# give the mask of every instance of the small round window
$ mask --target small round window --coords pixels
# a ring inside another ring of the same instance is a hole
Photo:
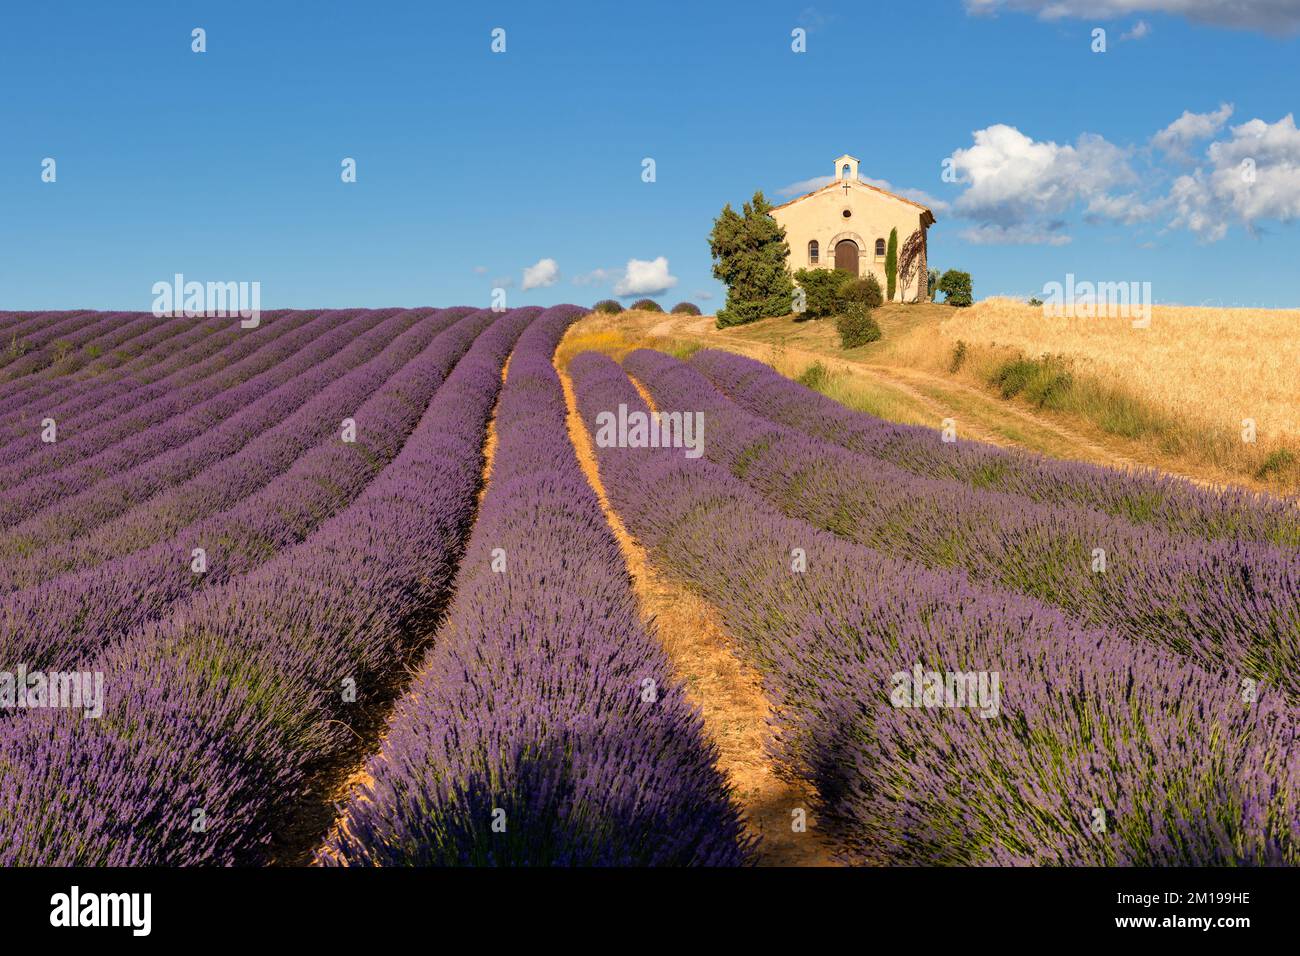
[[[842,213],[843,218],[850,218],[852,214],[850,209],[844,209]]]

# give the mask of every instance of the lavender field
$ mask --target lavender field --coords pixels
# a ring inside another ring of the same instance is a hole
[[[97,312],[0,313],[0,866],[743,866],[775,862],[773,846],[807,841],[827,863],[855,865],[1283,865],[1300,863],[1300,512],[1290,500],[1031,456],[855,413],[745,357],[704,349],[683,360],[659,351],[567,356],[560,345],[586,308],[556,307],[267,311],[253,330],[230,320]],[[737,765],[718,699],[718,660],[752,677],[758,759],[797,796],[764,804]],[[713,658],[688,655],[700,634],[676,641],[650,601],[653,588],[705,609],[720,635]],[[637,415],[664,441],[606,427]]]

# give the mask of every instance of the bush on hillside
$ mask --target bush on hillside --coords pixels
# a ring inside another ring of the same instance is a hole
[[[815,362],[803,371],[796,379],[800,384],[814,390],[819,390],[826,384],[830,377],[828,369],[820,362]]]
[[[954,348],[949,365],[949,372],[953,374],[957,373],[962,367],[967,356],[968,351],[966,343],[962,340],[958,340]]]
[[[880,284],[874,275],[870,273],[862,278],[849,277],[843,284],[841,288],[841,295],[846,303],[853,302],[859,303],[870,309],[876,308],[883,304],[884,298]]]
[[[1073,386],[1073,377],[1064,358],[1045,354],[1039,359],[1019,357],[1003,362],[993,373],[989,382],[999,390],[1002,398],[1008,399],[1021,394],[1039,407],[1058,408]]]
[[[593,311],[608,314],[617,314],[623,312],[624,308],[618,301],[611,299],[606,299],[598,302],[593,306]]]
[[[795,280],[804,293],[805,301],[804,318],[821,318],[841,312],[845,303],[841,291],[846,273],[828,269],[817,269],[800,269],[794,275]]]
[[[963,307],[972,305],[972,281],[969,273],[955,270],[947,270],[939,280],[938,289],[945,294],[945,300],[946,304]]]
[[[700,315],[701,311],[699,307],[692,303],[683,301],[673,306],[670,314]]]
[[[655,300],[648,298],[643,298],[631,304],[630,309],[635,310],[654,312],[663,312],[662,308]]]
[[[849,303],[836,321],[836,326],[843,349],[851,349],[880,339],[882,334],[878,324],[867,308],[859,303]]]

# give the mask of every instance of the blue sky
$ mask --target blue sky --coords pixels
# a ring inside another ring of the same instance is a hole
[[[665,305],[689,298],[714,311],[724,292],[711,277],[706,235],[723,202],[738,204],[760,187],[778,203],[792,184],[831,173],[832,159],[845,151],[861,158],[863,176],[935,198],[939,223],[930,230],[930,265],[971,271],[977,295],[1034,293],[1071,271],[1084,280],[1151,280],[1157,302],[1299,306],[1300,140],[1286,124],[1300,89],[1300,11],[1260,18],[1255,10],[1296,5],[1243,0],[1229,16],[1207,0],[1063,0],[1067,16],[1045,19],[1036,0],[908,3],[581,4],[88,3],[6,4],[0,25],[0,308],[149,309],[152,284],[182,271],[187,279],[261,282],[263,308],[488,303],[492,286],[506,282],[510,304],[594,301],[620,291],[656,291]],[[1241,159],[1257,159],[1258,180],[1239,185]],[[191,52],[192,28],[207,30],[207,53]],[[343,158],[357,160],[357,183],[340,181]],[[793,28],[807,29],[807,53],[791,51]],[[1093,28],[1107,29],[1107,52],[1091,52]],[[492,53],[490,32],[505,28],[506,52]],[[41,182],[43,158],[55,158],[57,181]],[[643,158],[655,159],[656,182],[642,182]],[[957,183],[941,179],[943,159],[953,158]],[[1158,137],[1187,111],[1195,115]]]

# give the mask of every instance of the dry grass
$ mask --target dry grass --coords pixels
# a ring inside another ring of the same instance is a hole
[[[939,333],[952,343],[961,340],[973,345],[1008,346],[1032,357],[1049,354],[1066,356],[1079,371],[1112,379],[1167,411],[1207,425],[1239,430],[1244,417],[1256,421],[1261,438],[1300,439],[1300,310],[1231,309],[1154,306],[1150,328],[1135,329],[1127,318],[1078,318],[1044,315],[1042,309],[1007,299],[989,299],[955,313],[940,324]]]
[[[1041,308],[1006,299],[991,299],[952,313],[937,325],[937,336],[947,353],[936,358],[934,345],[912,336],[897,344],[893,355],[904,363],[933,369],[946,362],[951,375],[953,351],[962,342],[966,354],[961,373],[1027,399],[1037,406],[1088,422],[1107,434],[1148,446],[1154,458],[1164,457],[1276,490],[1293,491],[1300,476],[1300,361],[1300,311],[1154,306],[1149,328],[1134,328],[1130,319],[1119,317],[1092,318],[1046,315]],[[1246,419],[1255,422],[1255,442],[1242,440]]]
[[[651,325],[699,318],[691,316],[675,316],[670,319],[665,314],[628,310],[616,315],[592,312],[571,328],[562,341],[555,355],[555,363],[562,368],[576,355],[584,351],[593,351],[609,355],[619,362],[628,353],[640,348],[655,348],[684,358],[700,349],[701,345],[688,339],[650,333]]]

